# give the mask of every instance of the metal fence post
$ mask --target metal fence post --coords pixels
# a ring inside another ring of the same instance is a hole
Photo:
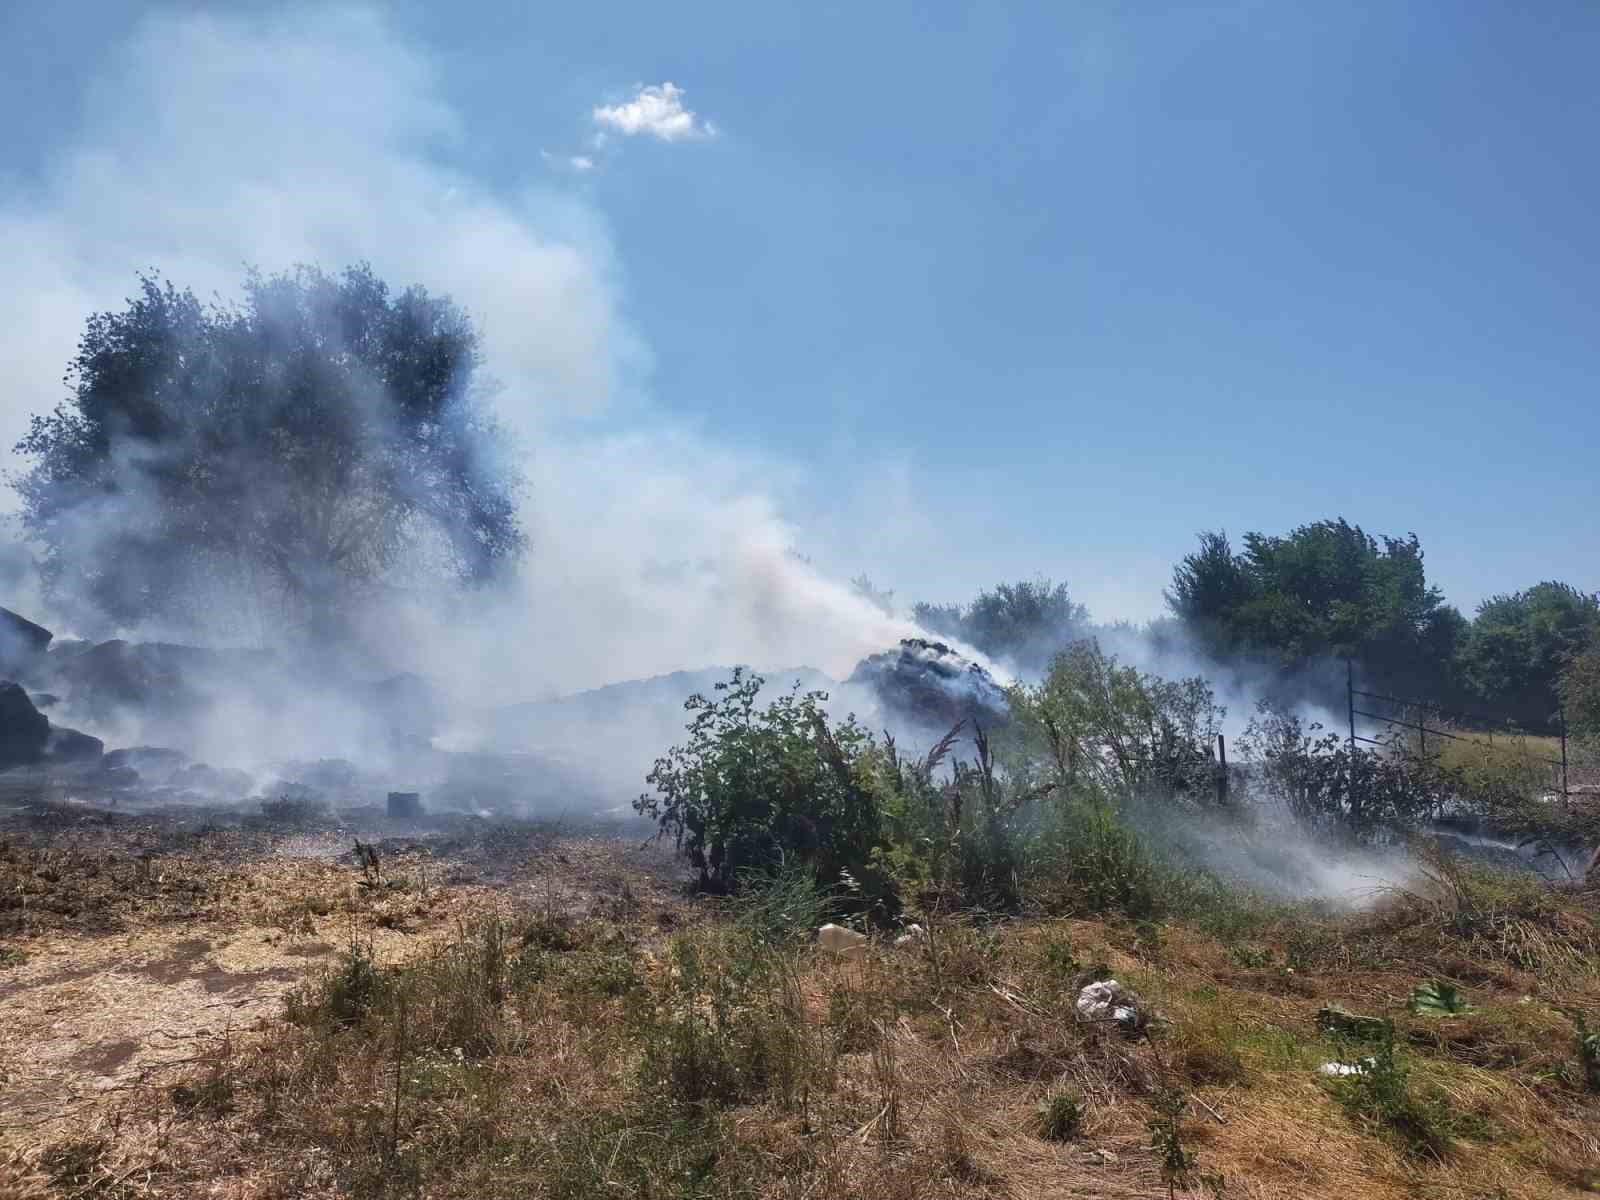
[[[1568,770],[1568,731],[1564,711],[1564,702],[1558,706],[1558,718],[1560,730],[1561,768],[1561,791],[1564,805],[1570,801]]]
[[[1347,797],[1350,804],[1354,804],[1355,785],[1354,781],[1356,744],[1353,675],[1353,660],[1347,656],[1347,703],[1349,727],[1349,762],[1347,776]]]

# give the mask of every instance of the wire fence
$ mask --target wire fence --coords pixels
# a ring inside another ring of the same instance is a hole
[[[1350,747],[1353,754],[1357,742],[1388,748],[1392,747],[1394,741],[1364,736],[1356,733],[1356,717],[1362,717],[1383,723],[1387,727],[1404,729],[1417,734],[1419,756],[1424,763],[1429,763],[1428,738],[1470,744],[1494,750],[1497,725],[1502,742],[1517,745],[1516,754],[1522,762],[1549,766],[1559,794],[1564,800],[1570,798],[1571,790],[1568,732],[1563,708],[1559,709],[1548,733],[1532,733],[1515,727],[1513,723],[1481,713],[1447,707],[1427,700],[1394,696],[1355,688],[1353,662],[1347,659],[1347,703]],[[1526,744],[1529,737],[1557,740],[1559,747],[1559,756],[1531,752]],[[1464,732],[1426,723],[1429,713],[1437,715],[1440,720],[1454,719],[1479,726],[1476,732]],[[1375,712],[1358,706],[1357,700],[1395,706],[1401,715]]]

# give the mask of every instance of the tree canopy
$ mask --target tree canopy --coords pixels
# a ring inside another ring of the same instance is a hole
[[[912,614],[918,624],[933,633],[962,640],[994,658],[1008,660],[1024,670],[1041,671],[1057,652],[1080,636],[1090,617],[1086,608],[1072,600],[1066,583],[1042,579],[1000,584],[992,590],[983,591],[970,605],[917,603]]]
[[[149,618],[195,625],[210,597],[243,589],[254,599],[325,631],[355,591],[403,565],[425,567],[463,581],[481,580],[524,545],[513,500],[518,478],[495,453],[496,429],[487,411],[476,329],[460,307],[415,285],[396,294],[364,264],[332,276],[309,266],[273,276],[247,273],[239,303],[209,302],[150,275],[124,310],[91,315],[66,376],[72,397],[48,415],[36,416],[18,449],[32,464],[9,480],[21,497],[23,529],[42,548],[44,580],[62,606],[127,626]]]
[[[1463,678],[1479,696],[1496,698],[1505,713],[1529,729],[1541,730],[1552,724],[1560,704],[1560,676],[1600,631],[1600,601],[1568,584],[1550,581],[1513,594],[1493,596],[1480,605],[1458,648],[1458,660]]]
[[[1236,553],[1224,532],[1202,533],[1200,548],[1177,564],[1167,598],[1170,608],[1216,653],[1256,652],[1293,667],[1327,656],[1355,658],[1374,682],[1437,692],[1445,685],[1448,665],[1462,618],[1426,580],[1422,550],[1416,536],[1376,538],[1341,518],[1303,525],[1282,536],[1247,532],[1243,552]]]

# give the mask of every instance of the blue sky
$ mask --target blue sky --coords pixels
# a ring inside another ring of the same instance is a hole
[[[549,415],[539,427],[688,439],[704,459],[742,463],[726,493],[745,497],[757,476],[799,547],[837,575],[865,570],[906,598],[961,599],[998,580],[1042,573],[1068,581],[1099,617],[1157,615],[1170,567],[1202,528],[1274,530],[1341,514],[1375,531],[1421,536],[1431,576],[1460,607],[1552,576],[1597,589],[1597,552],[1600,209],[1600,7],[1554,2],[1534,6],[1437,4],[637,5],[405,4],[368,12],[341,54],[401,52],[425,99],[411,124],[378,133],[492,202],[582,247],[604,309],[605,402]],[[11,6],[0,19],[0,102],[13,117],[0,131],[6,205],[36,222],[63,205],[64,148],[141,138],[106,82],[163,75],[162,48],[188,20],[218,21],[247,47],[252,21],[323,37],[322,16],[271,6],[81,4]],[[87,297],[177,238],[130,237],[129,262],[118,261],[117,215],[102,197],[93,211],[114,231],[72,254]],[[670,80],[696,124],[672,141],[595,118]],[[276,242],[214,251],[272,266]],[[229,103],[250,118],[248,89],[230,88]],[[343,249],[335,237],[286,244]]]

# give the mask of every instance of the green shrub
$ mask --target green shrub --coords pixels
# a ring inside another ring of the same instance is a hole
[[[1158,1169],[1171,1197],[1177,1186],[1187,1186],[1191,1174],[1197,1166],[1197,1157],[1183,1144],[1180,1122],[1189,1105],[1182,1091],[1172,1087],[1163,1087],[1156,1092],[1151,1102],[1155,1115],[1147,1121],[1151,1147],[1157,1157]]]
[[[288,1001],[288,1016],[293,1021],[304,1024],[325,1020],[337,1026],[351,1026],[361,1023],[385,998],[390,983],[376,964],[370,944],[354,937],[335,970],[318,985],[292,993]]]
[[[1055,1090],[1038,1104],[1035,1111],[1040,1136],[1051,1141],[1068,1141],[1074,1139],[1080,1131],[1084,1115],[1084,1107],[1081,1095],[1070,1089]]]
[[[861,906],[890,914],[896,909],[891,882],[879,864],[884,847],[877,798],[872,786],[874,740],[852,717],[831,727],[822,708],[827,693],[792,691],[761,710],[755,701],[765,680],[736,668],[730,681],[716,684],[716,700],[695,694],[686,701],[688,740],[657,759],[646,780],[655,790],[639,797],[633,806],[671,835],[699,874],[699,885],[705,891],[728,892],[750,872],[774,871],[789,863],[805,865],[828,888],[851,881]]]
[[[1139,835],[1106,804],[1082,803],[1071,806],[1065,813],[1059,836],[1064,844],[1065,883],[1072,901],[1082,910],[1090,912],[1121,911],[1135,917],[1149,917],[1162,908],[1163,874]]]

